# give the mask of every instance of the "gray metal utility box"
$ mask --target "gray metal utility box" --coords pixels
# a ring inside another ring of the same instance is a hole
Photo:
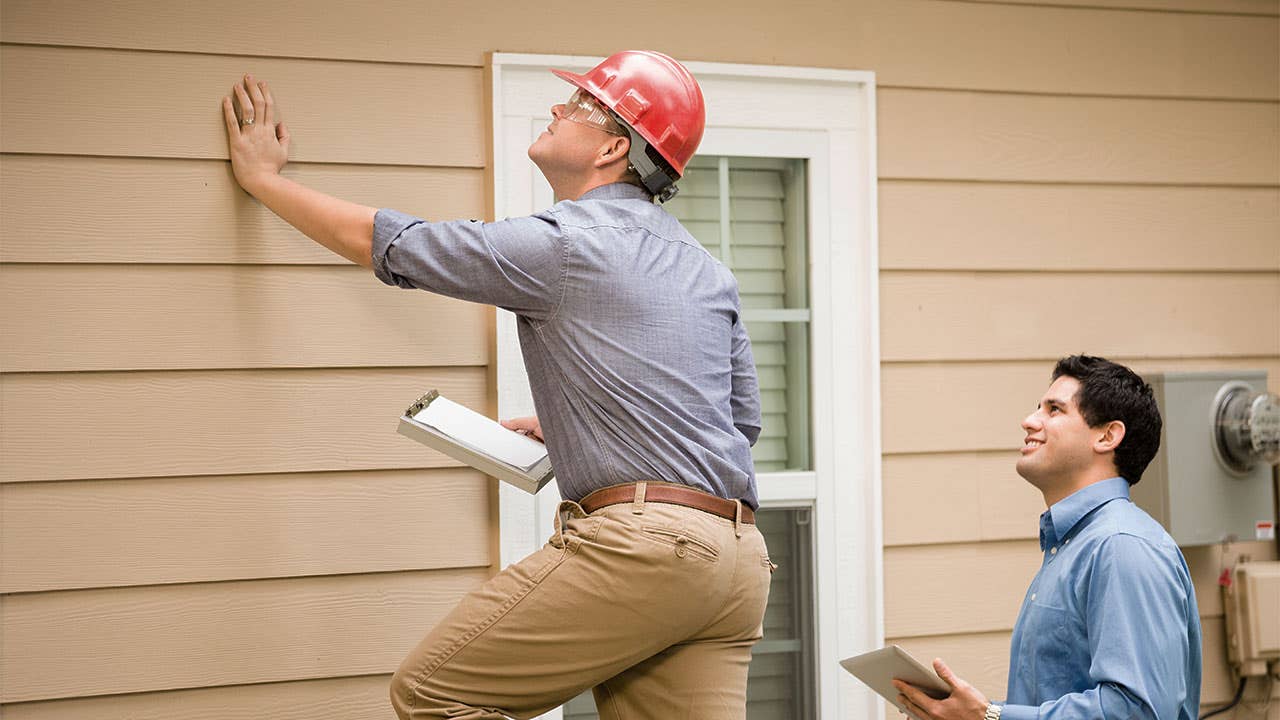
[[[1160,449],[1139,483],[1131,488],[1132,499],[1163,525],[1179,545],[1190,546],[1219,543],[1226,539],[1253,540],[1260,529],[1259,523],[1275,523],[1271,465],[1259,463],[1246,473],[1233,472],[1220,462],[1215,452],[1216,433],[1215,400],[1225,385],[1234,382],[1247,384],[1255,394],[1267,391],[1266,371],[1238,371],[1233,372],[1170,372],[1145,374],[1144,378],[1154,390],[1164,422]]]

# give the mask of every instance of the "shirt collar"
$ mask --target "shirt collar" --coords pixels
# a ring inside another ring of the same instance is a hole
[[[1129,499],[1129,484],[1123,477],[1114,477],[1086,486],[1051,506],[1040,518],[1040,540],[1042,552],[1055,545],[1068,534],[1091,512],[1103,504],[1118,498]]]
[[[598,199],[603,200],[626,199],[641,199],[651,202],[651,198],[647,191],[633,184],[620,182],[594,187],[580,196],[578,200]]]

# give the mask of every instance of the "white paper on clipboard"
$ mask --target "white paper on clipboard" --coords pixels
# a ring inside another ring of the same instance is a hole
[[[545,444],[504,427],[495,421],[444,397],[433,389],[415,401],[401,417],[398,431],[403,435],[442,452],[487,474],[531,493],[536,493],[554,477]]]

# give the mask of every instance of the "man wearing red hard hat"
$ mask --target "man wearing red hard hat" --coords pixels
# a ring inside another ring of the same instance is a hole
[[[652,51],[624,51],[611,56],[584,75],[553,71],[576,88],[568,102],[551,107],[552,121],[529,148],[529,156],[549,181],[558,203],[535,215],[489,223],[470,221],[430,222],[391,210],[360,206],[318,193],[281,176],[290,143],[267,84],[246,76],[223,101],[234,175],[243,188],[319,244],[373,271],[385,283],[503,307],[513,312],[538,416],[503,423],[546,443],[562,496],[555,532],[546,545],[467,595],[410,653],[392,679],[391,702],[400,718],[532,718],[592,687],[602,718],[743,719],[751,646],[759,639],[773,565],[754,520],[758,499],[750,450],[760,433],[760,402],[755,369],[734,277],[658,204],[672,195],[704,132],[704,105],[700,87],[686,68],[669,57]]]

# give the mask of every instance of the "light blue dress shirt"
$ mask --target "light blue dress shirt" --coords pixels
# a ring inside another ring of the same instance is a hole
[[[628,482],[665,481],[685,484],[754,507],[759,506],[750,448],[761,431],[760,396],[750,342],[741,315],[737,283],[731,272],[704,249],[681,225],[637,186],[615,183],[590,190],[577,200],[563,201],[538,214],[490,223],[471,221],[431,222],[386,209],[376,213],[372,252],[375,275],[385,283],[503,307],[514,312],[531,390],[562,497],[575,501],[599,488]]]
[[[1178,547],[1160,525],[1130,501],[1128,482],[1118,476],[1086,487],[1051,506],[1040,518],[1040,543],[1045,558],[1026,595],[1012,636],[1008,698],[1002,712],[1002,720],[1078,720],[1138,718],[1166,720],[1193,720],[1198,717],[1201,676],[1201,632],[1197,605],[1187,565]]]

